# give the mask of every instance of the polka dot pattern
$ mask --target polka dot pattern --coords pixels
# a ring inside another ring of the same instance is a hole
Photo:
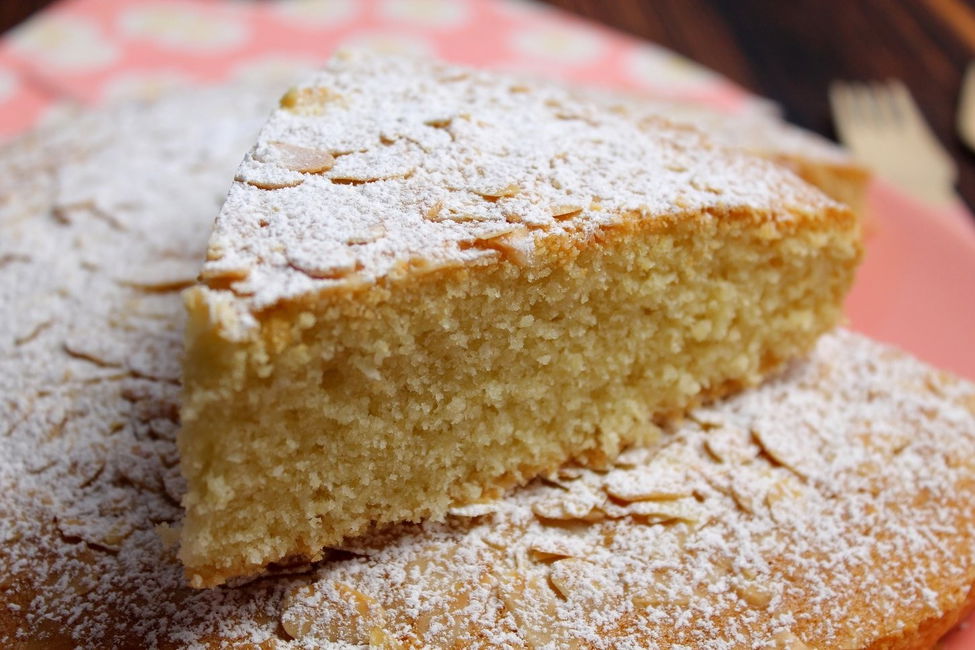
[[[599,58],[605,49],[604,39],[597,33],[583,29],[558,25],[538,25],[514,31],[510,39],[510,47],[517,53],[528,59],[536,58],[570,65],[586,63]]]
[[[443,28],[455,28],[460,27],[468,23],[470,19],[469,6],[467,2],[452,0],[386,0],[380,4],[381,15],[387,20],[420,27]]]
[[[149,2],[136,4],[122,11],[119,16],[118,31],[121,36],[153,43],[165,48],[194,53],[222,52],[236,49],[245,44],[247,33],[243,21],[208,11],[205,5],[176,4],[169,2]]]
[[[16,95],[20,82],[19,78],[12,71],[8,70],[0,69],[0,103],[8,100]]]
[[[60,100],[94,103],[126,97],[150,97],[180,84],[213,82],[229,78],[270,79],[290,83],[301,71],[319,64],[338,47],[370,48],[389,53],[431,55],[463,63],[552,75],[570,80],[628,87],[666,96],[687,96],[725,104],[745,104],[751,99],[736,86],[670,52],[590,24],[532,0],[280,0],[261,2],[246,0],[66,0],[40,13],[0,41],[0,135],[13,133],[36,121],[48,104]]]
[[[304,30],[320,28],[334,28],[356,19],[358,11],[363,4],[354,0],[280,0],[274,4],[270,10],[286,29],[290,27]]]
[[[46,66],[69,73],[81,73],[119,63],[122,58],[122,48],[99,30],[95,23],[82,17],[70,17],[55,13],[29,22],[15,30],[8,41],[12,51],[36,66]]]

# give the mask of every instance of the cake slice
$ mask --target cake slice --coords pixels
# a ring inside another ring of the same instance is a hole
[[[782,362],[808,350],[819,335],[835,324],[860,251],[854,213],[770,162],[714,145],[699,132],[658,119],[632,120],[556,88],[432,62],[347,54],[284,96],[243,163],[214,228],[199,286],[189,290],[180,453],[188,488],[180,554],[194,587],[210,586],[278,564],[320,557],[321,549],[386,523],[442,517],[450,507],[486,499],[571,459],[598,467],[632,443],[650,443],[659,433],[654,421],[756,381]]]

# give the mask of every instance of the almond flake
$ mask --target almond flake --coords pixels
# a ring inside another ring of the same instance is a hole
[[[335,164],[335,158],[327,151],[280,142],[269,143],[269,147],[275,154],[269,159],[263,159],[267,162],[274,162],[289,170],[303,173],[316,174],[331,170]]]

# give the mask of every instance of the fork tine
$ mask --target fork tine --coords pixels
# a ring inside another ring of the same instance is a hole
[[[934,136],[924,117],[905,84],[899,80],[889,80],[886,85],[892,101],[905,126],[915,129],[933,138]]]
[[[892,129],[904,126],[905,118],[901,109],[888,84],[880,82],[872,82],[868,87],[877,125],[881,128]]]
[[[833,81],[830,85],[828,94],[838,138],[850,149],[854,156],[879,173],[922,199],[941,204],[956,200],[952,187],[956,174],[955,164],[931,130],[906,87],[901,82],[867,83]]]
[[[828,94],[834,119],[834,125],[840,140],[852,148],[851,140],[856,119],[856,113],[850,89],[849,84],[839,81],[834,81],[829,85]]]
[[[926,141],[932,152],[950,170],[953,180],[957,175],[957,169],[954,160],[944,147],[930,126],[905,84],[899,80],[890,80],[888,83],[889,91],[904,119],[903,127],[912,131],[919,137]]]
[[[883,108],[883,102],[878,95],[873,85],[866,83],[855,84],[855,92],[861,117],[865,125],[875,129],[883,128],[886,124],[886,119]]]

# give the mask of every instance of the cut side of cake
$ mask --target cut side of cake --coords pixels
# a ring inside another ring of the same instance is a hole
[[[269,563],[286,564],[320,557],[322,548],[386,524],[442,517],[454,506],[482,501],[569,460],[603,466],[630,444],[652,442],[660,433],[655,423],[698,403],[752,384],[785,361],[809,350],[817,337],[836,323],[860,253],[858,226],[854,214],[777,165],[715,144],[700,132],[659,119],[630,119],[559,88],[432,62],[346,54],[285,95],[243,163],[215,225],[199,286],[189,290],[180,453],[188,488],[180,553],[192,585],[202,587],[261,572]]]

